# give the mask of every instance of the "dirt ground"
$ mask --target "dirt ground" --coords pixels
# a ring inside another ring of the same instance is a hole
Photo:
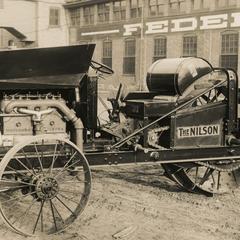
[[[90,201],[85,210],[77,221],[62,233],[52,236],[45,236],[27,239],[45,240],[110,240],[118,239],[135,240],[175,240],[179,239],[184,240],[240,240],[240,189],[234,192],[229,194],[217,196],[210,198],[203,196],[184,192],[164,176],[161,166],[155,165],[129,165],[127,166],[92,168],[93,176],[93,183]],[[26,239],[12,232],[3,225],[0,225],[0,240],[19,240]]]

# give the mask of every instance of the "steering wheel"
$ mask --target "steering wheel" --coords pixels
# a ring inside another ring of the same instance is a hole
[[[114,73],[114,71],[109,67],[101,63],[97,62],[93,60],[91,60],[91,62],[90,66],[95,70],[101,72],[101,73],[110,75]]]

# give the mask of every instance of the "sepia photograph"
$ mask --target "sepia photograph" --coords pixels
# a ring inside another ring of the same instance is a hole
[[[240,0],[0,0],[0,240],[189,240],[240,240],[240,94],[238,77],[240,69],[239,53],[240,15]]]

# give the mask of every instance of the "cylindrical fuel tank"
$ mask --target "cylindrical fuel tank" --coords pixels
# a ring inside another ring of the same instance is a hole
[[[149,69],[147,75],[147,86],[150,92],[151,91],[157,92],[161,95],[168,95],[173,96],[178,95],[182,95],[187,88],[195,81],[201,77],[213,71],[213,67],[205,60],[201,58],[191,57],[187,58],[176,58],[162,59],[155,62],[152,65]]]

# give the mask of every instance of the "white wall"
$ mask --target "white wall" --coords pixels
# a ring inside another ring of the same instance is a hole
[[[4,26],[13,27],[26,36],[27,40],[35,42],[34,46],[41,47],[46,47],[68,45],[69,41],[67,23],[65,13],[63,6],[64,0],[49,0],[45,1],[31,0],[4,0],[4,5],[3,9],[0,9],[0,26]],[[49,11],[50,7],[56,7],[60,9],[60,25],[57,27],[49,27]]]
[[[49,0],[45,2],[39,2],[37,3],[38,15],[38,20],[39,18],[38,25],[38,45],[42,47],[56,46],[69,45],[68,29],[66,17],[64,8],[63,8],[62,4],[65,3],[65,0]],[[60,26],[58,27],[53,27],[49,26],[49,11],[50,7],[55,7],[60,9]]]
[[[0,26],[4,26],[13,27],[17,29],[20,32],[27,36],[27,39],[30,40],[35,41],[36,39],[36,34],[35,29],[36,31],[35,5],[34,1],[21,1],[15,0],[17,1],[11,0],[12,1],[4,0],[4,5],[3,9],[0,9]]]

